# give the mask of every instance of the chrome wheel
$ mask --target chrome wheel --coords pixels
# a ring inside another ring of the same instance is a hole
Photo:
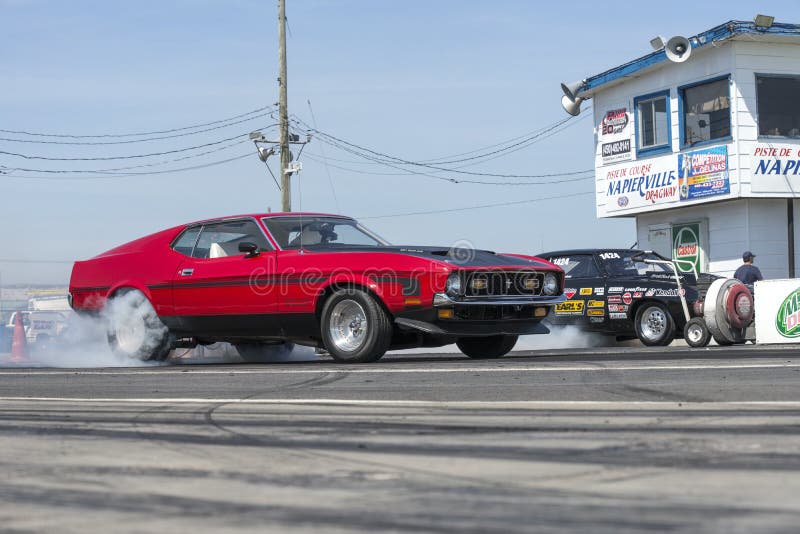
[[[121,350],[130,353],[135,353],[141,349],[145,343],[147,335],[147,330],[144,318],[141,314],[134,312],[121,320],[117,319],[115,322],[115,331],[117,342]]]
[[[699,325],[690,325],[687,329],[686,335],[688,343],[698,343],[702,340],[704,333],[702,329]]]
[[[669,325],[669,320],[665,311],[658,307],[653,306],[644,311],[640,319],[640,331],[643,337],[651,341],[660,341],[664,337]]]
[[[336,304],[331,312],[329,327],[330,338],[337,349],[346,352],[353,352],[359,349],[363,344],[367,336],[369,326],[364,308],[356,301],[347,299],[341,301]]]

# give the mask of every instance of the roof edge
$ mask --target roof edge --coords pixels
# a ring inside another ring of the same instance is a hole
[[[741,21],[731,20],[708,30],[688,38],[694,49],[719,42],[741,34],[753,34],[795,36],[800,37],[800,24],[775,23],[769,28],[758,28],[753,21]],[[577,95],[581,97],[590,97],[599,87],[630,75],[668,60],[664,48],[621,65],[585,79],[581,88]]]

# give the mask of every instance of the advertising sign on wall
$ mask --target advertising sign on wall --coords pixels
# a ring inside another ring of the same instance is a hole
[[[761,193],[780,193],[792,196],[800,196],[800,142],[792,143],[757,143],[753,149],[750,160],[751,191]]]
[[[630,160],[632,156],[631,145],[631,115],[625,105],[614,106],[602,115],[597,129],[601,156],[603,164],[622,161]]]
[[[606,176],[603,195],[607,212],[649,207],[678,201],[679,197],[678,188],[678,179],[674,155],[650,159],[645,162],[623,164],[599,170]]]
[[[690,200],[712,196],[730,194],[730,188],[728,166],[728,157],[727,146],[719,146],[690,152],[683,154],[678,154],[678,171],[680,200]]]
[[[677,260],[682,260],[677,262],[678,269],[682,272],[693,272],[689,263],[694,266],[694,271],[698,273],[702,272],[701,256],[702,252],[700,237],[700,223],[673,224],[672,231],[673,242],[672,253],[672,257]]]

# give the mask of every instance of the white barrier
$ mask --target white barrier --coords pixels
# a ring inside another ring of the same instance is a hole
[[[791,343],[800,343],[800,279],[761,280],[755,283],[755,318],[756,338],[758,344]]]

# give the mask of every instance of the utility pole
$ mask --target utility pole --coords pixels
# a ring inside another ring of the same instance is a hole
[[[278,26],[279,48],[279,122],[280,136],[279,140],[281,161],[280,168],[282,200],[282,211],[291,212],[291,172],[288,172],[290,161],[287,92],[287,69],[285,23],[285,0],[278,0]]]

